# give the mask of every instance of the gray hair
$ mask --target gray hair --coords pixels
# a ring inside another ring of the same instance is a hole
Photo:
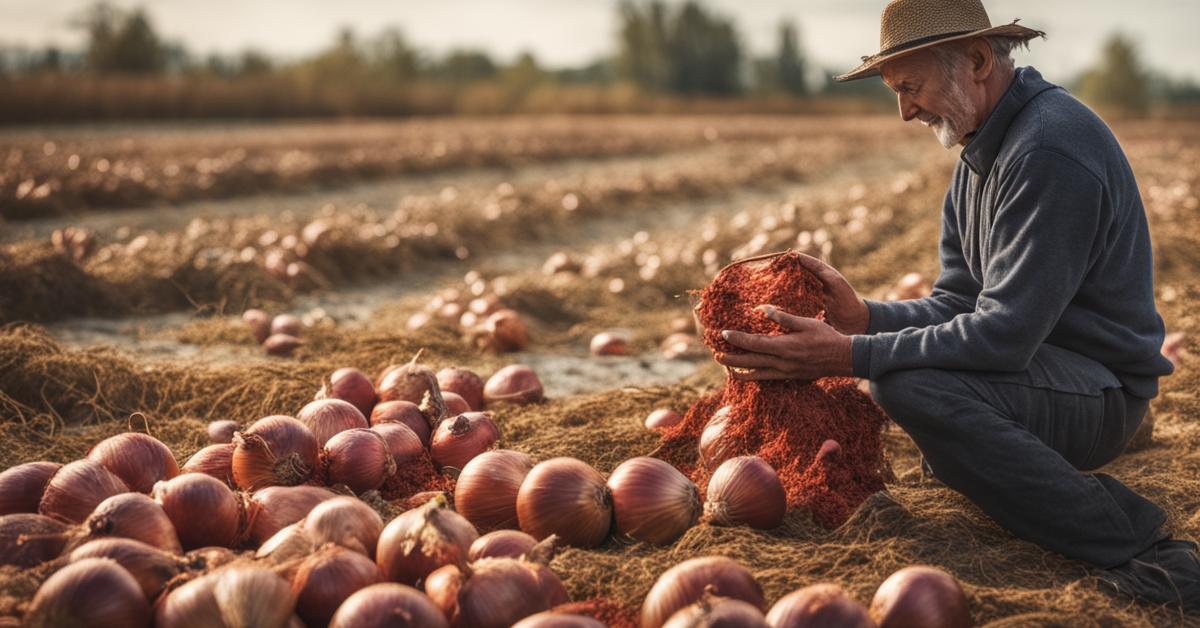
[[[929,49],[937,58],[942,66],[946,76],[953,76],[967,60],[966,52],[972,40],[966,40],[935,46]],[[1021,47],[1028,49],[1028,43],[1026,39],[1017,37],[993,36],[983,37],[991,47],[996,64],[1002,68],[1012,70],[1015,64],[1012,55],[1012,50]]]

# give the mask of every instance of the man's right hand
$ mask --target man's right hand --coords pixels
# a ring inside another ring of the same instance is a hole
[[[837,331],[849,335],[866,333],[869,323],[869,311],[866,305],[849,283],[838,271],[818,258],[801,253],[801,264],[822,282],[825,299],[826,311],[825,318]]]

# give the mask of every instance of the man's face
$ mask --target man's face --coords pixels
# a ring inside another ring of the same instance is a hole
[[[897,94],[900,113],[905,122],[916,119],[932,129],[941,144],[947,148],[963,143],[967,135],[975,130],[978,107],[967,94],[973,83],[969,63],[962,63],[952,72],[948,72],[937,56],[928,50],[922,50],[888,62],[880,68],[883,81]]]

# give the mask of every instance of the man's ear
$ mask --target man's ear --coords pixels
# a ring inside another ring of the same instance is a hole
[[[991,75],[994,64],[994,54],[990,44],[985,38],[977,38],[969,44],[967,51],[967,56],[970,61],[973,77],[977,82],[983,82]]]

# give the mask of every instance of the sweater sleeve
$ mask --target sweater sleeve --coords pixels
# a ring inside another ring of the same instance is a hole
[[[981,219],[981,240],[983,244],[983,285],[973,309],[939,325],[852,337],[854,375],[874,379],[897,369],[936,368],[970,370],[1023,371],[1078,289],[1095,258],[1104,188],[1102,182],[1081,164],[1057,152],[1039,149],[1020,157],[999,184],[996,204]]]

